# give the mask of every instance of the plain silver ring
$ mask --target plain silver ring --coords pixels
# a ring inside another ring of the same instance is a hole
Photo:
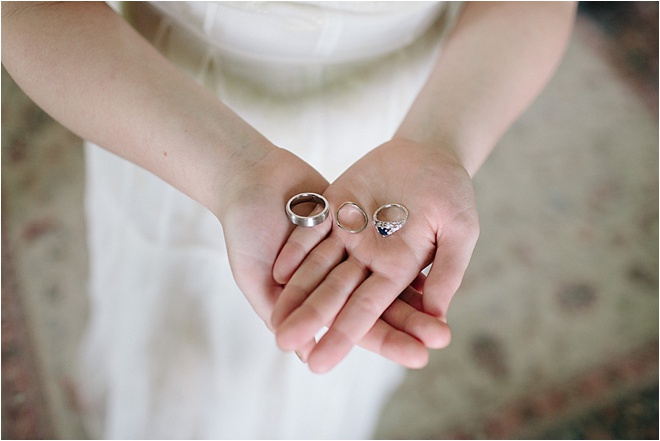
[[[373,217],[373,221],[374,225],[378,232],[383,237],[387,237],[402,228],[406,222],[408,218],[409,213],[406,207],[400,204],[385,204],[377,209],[374,213]],[[385,221],[378,219],[378,215],[381,210],[387,209],[388,208],[398,208],[403,214],[402,218],[398,220],[394,221]]]
[[[329,212],[329,204],[326,198],[319,194],[313,193],[300,193],[300,194],[293,196],[287,203],[285,208],[287,216],[293,224],[304,227],[312,227],[321,223],[327,219]],[[297,214],[292,211],[292,207],[307,202],[313,202],[323,207],[321,212],[315,215],[309,216],[302,216]]]
[[[362,231],[367,227],[368,223],[368,217],[364,209],[362,209],[358,204],[349,201],[342,204],[338,209],[336,213],[336,222],[338,226],[348,232],[353,234],[358,233]],[[364,219],[364,224],[358,229],[351,229],[342,224],[340,220],[339,214],[342,208],[348,205],[350,205],[358,209],[361,214],[363,215]]]

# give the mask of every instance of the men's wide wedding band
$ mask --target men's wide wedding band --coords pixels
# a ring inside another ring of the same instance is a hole
[[[304,227],[312,227],[321,223],[327,219],[329,212],[329,204],[326,198],[316,193],[301,193],[294,196],[286,203],[286,213],[289,219],[293,224]],[[293,212],[292,208],[299,204],[311,202],[321,205],[322,209],[321,212],[317,214],[306,216],[299,215]]]

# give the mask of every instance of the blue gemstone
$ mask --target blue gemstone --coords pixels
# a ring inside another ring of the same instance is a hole
[[[388,236],[391,233],[388,230],[388,229],[381,227],[377,227],[378,232],[384,237]]]

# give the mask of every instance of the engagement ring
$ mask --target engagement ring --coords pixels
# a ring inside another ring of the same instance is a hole
[[[407,220],[408,216],[408,210],[403,205],[397,204],[385,204],[377,209],[374,213],[373,218],[373,222],[375,227],[381,236],[388,237],[403,227]],[[390,220],[381,219],[377,216],[382,213],[383,218],[387,217]],[[391,214],[396,211],[398,215]]]

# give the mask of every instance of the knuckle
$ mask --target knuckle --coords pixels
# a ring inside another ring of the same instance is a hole
[[[355,307],[365,318],[370,317],[374,318],[373,323],[384,311],[384,309],[378,300],[376,296],[363,296],[357,296],[354,301]]]

